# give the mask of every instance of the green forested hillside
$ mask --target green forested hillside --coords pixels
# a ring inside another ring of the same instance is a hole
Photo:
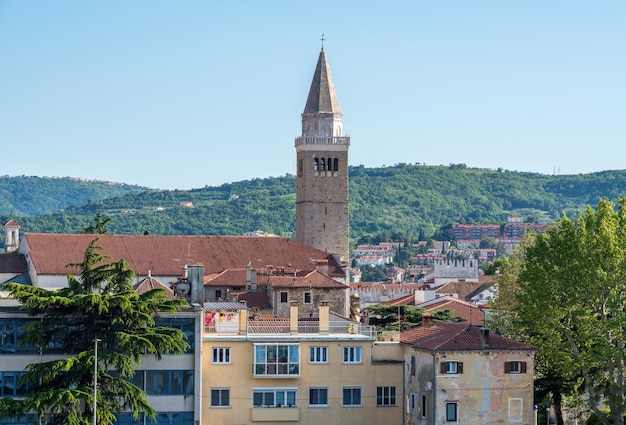
[[[589,205],[595,205],[600,197],[612,199],[626,195],[626,171],[610,171],[581,175],[553,175],[470,168],[461,163],[448,166],[402,165],[380,168],[350,167],[351,238],[355,241],[367,235],[400,233],[413,240],[419,236],[431,236],[442,226],[455,222],[504,222],[508,214],[520,214],[527,218],[545,222],[555,220],[564,210],[571,214]],[[200,234],[239,235],[247,231],[261,230],[281,235],[291,235],[295,224],[295,177],[257,179],[186,191],[152,191],[92,201],[81,206],[65,207],[64,212],[37,216],[14,214],[25,232],[77,232],[86,227],[98,212],[114,220],[106,227],[112,233],[143,234]],[[179,206],[182,201],[193,202],[193,208]]]
[[[18,216],[33,216],[58,211],[73,205],[78,206],[86,204],[91,201],[121,196],[130,193],[136,194],[149,190],[148,188],[124,184],[99,181],[87,181],[69,177],[59,178],[47,178],[31,176],[21,176],[17,177],[3,176],[0,179],[0,214],[4,215],[11,214]]]

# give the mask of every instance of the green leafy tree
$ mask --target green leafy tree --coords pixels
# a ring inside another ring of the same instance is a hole
[[[625,373],[626,357],[626,262],[626,199],[620,199],[617,206],[608,200],[601,200],[595,210],[589,207],[574,220],[564,216],[555,227],[524,244],[522,254],[499,281],[499,298],[497,306],[507,312],[504,324],[507,333],[511,333],[538,347],[536,363],[539,376],[548,379],[563,391],[572,394],[577,390],[586,392],[586,400],[590,408],[604,424],[622,425],[624,420],[626,385]],[[608,414],[600,409],[603,403],[611,409]]]
[[[361,280],[365,282],[376,282],[387,281],[386,266],[380,265],[365,265],[361,267]]]
[[[371,325],[375,326],[380,330],[397,330],[399,320],[401,325],[401,329],[409,329],[421,325],[423,313],[427,312],[423,307],[403,305],[397,306],[373,305],[368,307],[369,321]],[[462,319],[454,318],[452,310],[447,309],[431,312],[431,321],[436,322],[458,322]]]
[[[176,313],[187,304],[182,300],[169,298],[163,290],[156,289],[138,295],[133,288],[134,271],[128,269],[125,260],[110,262],[108,257],[98,252],[97,238],[87,248],[82,262],[68,265],[80,271],[80,277],[68,276],[68,287],[52,291],[33,286],[14,283],[3,284],[3,289],[9,291],[31,315],[42,320],[30,322],[24,329],[26,344],[42,347],[42,351],[52,343],[62,346],[65,358],[30,364],[21,380],[21,385],[28,385],[29,394],[25,399],[0,398],[0,420],[9,417],[22,417],[33,411],[41,417],[49,416],[54,424],[90,424],[93,417],[94,396],[95,342],[98,341],[97,361],[97,424],[114,424],[116,412],[132,411],[137,418],[142,413],[153,419],[156,411],[148,404],[146,393],[130,381],[142,355],[148,353],[160,359],[163,353],[182,354],[189,346],[181,329],[156,326],[154,318],[156,312]]]
[[[107,234],[108,232],[104,227],[111,222],[112,218],[108,218],[104,219],[101,213],[99,211],[93,220],[87,227],[83,229],[80,233],[85,234]]]

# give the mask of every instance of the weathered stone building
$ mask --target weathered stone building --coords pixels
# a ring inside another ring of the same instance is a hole
[[[297,157],[296,240],[304,244],[338,256],[342,263],[347,262],[349,257],[349,218],[348,195],[348,150],[351,139],[343,134],[343,118],[336,95],[332,78],[325,52],[322,47],[302,118],[302,135],[296,138],[295,143]]]

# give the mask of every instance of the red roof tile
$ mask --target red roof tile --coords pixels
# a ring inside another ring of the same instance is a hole
[[[273,237],[209,236],[179,236],[60,234],[28,233],[24,237],[24,241],[30,249],[29,255],[33,265],[40,275],[65,275],[72,271],[66,267],[67,264],[81,262],[86,248],[93,239],[99,238],[98,244],[103,247],[103,253],[109,256],[115,261],[124,258],[137,275],[146,275],[151,271],[153,275],[166,276],[182,275],[182,269],[185,264],[202,264],[205,268],[205,274],[216,273],[228,269],[244,268],[249,262],[254,268],[261,269],[271,264],[285,266],[290,265],[297,270],[314,270],[318,260],[328,261],[328,274],[334,276],[344,276],[344,273],[330,254],[307,246],[287,238]]]
[[[163,289],[170,298],[176,298],[173,290],[167,286],[151,276],[147,276],[133,286],[135,290],[138,294],[142,294],[151,290],[156,289]]]
[[[347,285],[340,283],[317,271],[313,271],[304,276],[268,276],[268,285],[275,288],[285,288],[289,287],[296,288],[333,288],[346,289]],[[256,280],[260,283],[259,279]]]
[[[436,322],[426,326],[421,326],[401,332],[400,339],[401,343],[409,344],[414,348],[430,351],[461,351],[484,350],[491,351],[498,350],[521,351],[534,351],[535,348],[527,344],[510,339],[494,333],[489,333],[488,340],[488,348],[482,344],[481,328],[463,323]]]
[[[483,326],[484,322],[484,315],[481,309],[476,305],[463,300],[448,296],[445,296],[419,304],[418,307],[422,307],[428,311],[432,312],[446,310],[451,310],[454,317],[460,318],[467,322],[477,326]]]

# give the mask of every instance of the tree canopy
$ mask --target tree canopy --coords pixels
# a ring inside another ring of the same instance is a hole
[[[148,404],[145,391],[130,382],[143,354],[147,353],[160,359],[164,353],[181,355],[189,346],[181,329],[157,326],[155,320],[156,313],[175,313],[186,305],[186,301],[169,298],[163,290],[155,289],[138,295],[133,288],[134,272],[128,269],[125,260],[110,262],[108,257],[102,254],[96,238],[86,249],[83,262],[69,265],[80,271],[79,277],[68,276],[68,287],[52,291],[39,287],[14,283],[5,284],[2,289],[9,291],[33,317],[41,319],[25,324],[25,344],[39,347],[43,354],[51,347],[57,347],[65,356],[59,359],[30,364],[21,379],[21,385],[28,385],[29,393],[25,399],[0,398],[0,418],[21,417],[33,412],[57,424],[88,424],[92,421],[94,401],[95,354],[97,341],[97,422],[102,425],[115,423],[115,413],[131,410],[137,419],[141,413],[153,419],[156,411]]]
[[[620,199],[616,205],[608,200],[601,200],[595,209],[589,207],[575,219],[563,216],[556,226],[526,242],[517,256],[511,258],[499,280],[499,294],[495,307],[506,312],[499,323],[510,336],[522,339],[538,347],[536,366],[539,378],[556,393],[574,394],[585,391],[588,406],[605,425],[624,423],[626,384],[625,368],[626,362],[626,267],[626,199]],[[604,402],[611,408],[608,415],[599,409]]]

